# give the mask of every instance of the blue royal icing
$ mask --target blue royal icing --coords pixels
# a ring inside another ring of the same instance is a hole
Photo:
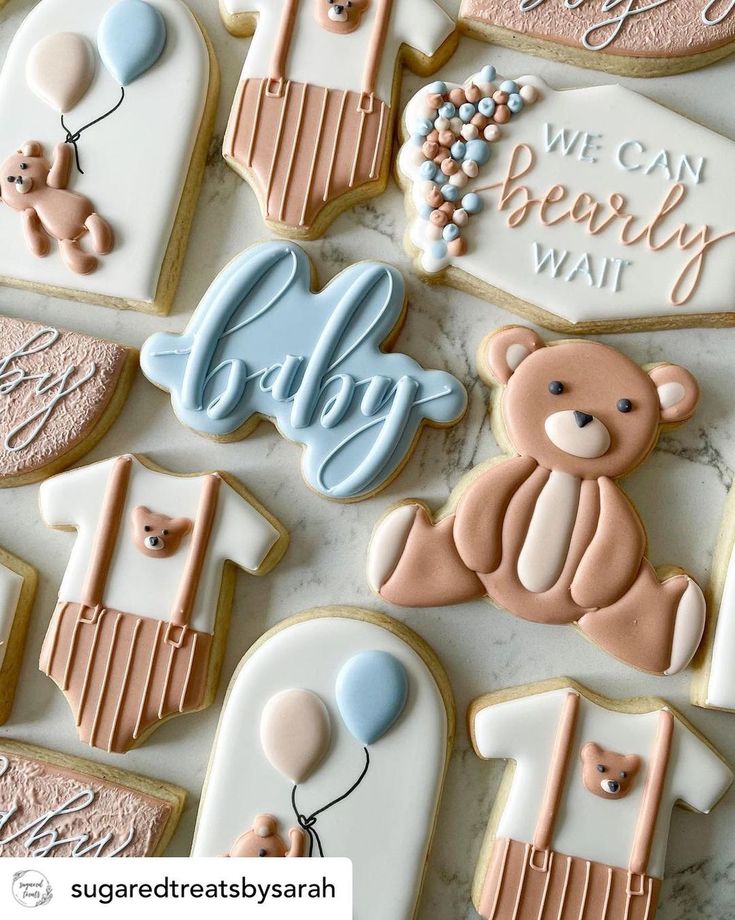
[[[121,86],[127,86],[153,66],[162,54],[167,38],[166,22],[159,10],[144,0],[119,0],[104,16],[100,24],[97,39],[99,52],[105,66]]]
[[[173,409],[182,423],[203,434],[216,437],[231,435],[258,415],[271,418],[285,437],[304,445],[303,474],[308,485],[327,497],[341,499],[362,498],[384,486],[403,464],[423,421],[450,426],[463,416],[468,398],[459,380],[444,371],[425,370],[409,356],[379,350],[402,316],[405,286],[398,270],[378,262],[362,262],[348,268],[317,294],[310,290],[310,263],[304,251],[291,242],[269,242],[251,248],[233,260],[212,283],[183,334],[158,333],[146,341],[141,352],[141,370],[153,382],[171,393]]]
[[[341,716],[351,734],[365,746],[373,745],[387,732],[403,712],[408,698],[409,684],[407,672],[401,662],[389,653],[377,650],[368,650],[355,655],[341,668],[336,685],[336,699]]]

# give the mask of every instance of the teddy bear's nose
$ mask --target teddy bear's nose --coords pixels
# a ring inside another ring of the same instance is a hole
[[[148,547],[152,549],[158,549],[163,547],[163,540],[157,536],[150,536],[146,538],[145,542]]]
[[[618,792],[620,788],[620,784],[616,781],[612,780],[607,782],[609,792],[613,794]]]
[[[583,428],[587,425],[593,421],[594,417],[587,413],[581,411],[575,410],[574,413],[575,420],[578,427]]]
[[[261,848],[258,853],[259,857],[266,857],[267,855],[267,850]]]

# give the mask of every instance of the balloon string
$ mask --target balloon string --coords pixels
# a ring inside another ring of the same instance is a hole
[[[318,817],[329,809],[343,801],[355,792],[366,777],[370,764],[370,756],[367,746],[364,750],[366,760],[365,765],[359,777],[348,790],[308,816],[303,815],[297,807],[296,798],[297,784],[292,788],[292,806],[299,825],[307,834],[309,838],[309,857],[313,855],[315,844],[318,849],[320,858],[325,856],[321,839],[315,827]]]
[[[76,166],[80,174],[84,174],[80,162],[78,143],[83,132],[107,118],[120,108],[125,98],[125,88],[121,86],[121,94],[120,98],[113,108],[88,123],[76,131],[72,133],[65,123],[63,113],[61,115],[61,125],[66,134],[65,143],[69,143],[74,147]]]

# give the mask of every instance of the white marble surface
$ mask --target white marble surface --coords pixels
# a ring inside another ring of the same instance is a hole
[[[735,761],[735,716],[693,709],[688,702],[688,674],[667,680],[647,677],[613,661],[570,629],[533,626],[482,603],[429,611],[389,609],[370,595],[363,573],[365,548],[375,519],[388,504],[406,496],[420,496],[436,506],[468,468],[497,452],[486,415],[486,389],[473,378],[474,350],[487,331],[513,318],[493,305],[441,287],[427,287],[411,276],[401,245],[404,221],[401,195],[392,183],[386,194],[340,217],[324,240],[306,245],[323,281],[359,257],[392,261],[406,272],[411,306],[398,346],[428,366],[447,367],[465,381],[472,399],[466,420],[450,432],[427,431],[403,474],[382,495],[358,505],[339,506],[318,497],[304,486],[299,471],[299,448],[283,441],[267,423],[241,444],[216,445],[182,429],[174,420],[167,396],[139,377],[119,421],[88,459],[93,460],[126,451],[142,451],[172,470],[225,469],[241,478],[291,530],[292,544],[280,567],[263,580],[240,575],[218,703],[205,712],[175,719],[156,732],[144,747],[120,759],[89,752],[77,742],[68,706],[54,685],[37,670],[38,655],[73,536],[47,530],[38,518],[36,485],[2,493],[0,544],[37,565],[42,574],[15,710],[1,734],[105,761],[180,783],[191,795],[170,853],[188,853],[200,790],[226,684],[241,655],[262,632],[286,616],[311,606],[346,603],[381,609],[405,620],[434,646],[448,669],[457,701],[458,737],[418,920],[472,919],[469,888],[486,820],[502,770],[502,763],[482,763],[471,751],[463,722],[468,701],[485,691],[565,673],[610,696],[665,694],[731,761]],[[735,416],[732,409],[734,331],[689,331],[607,337],[641,363],[667,359],[686,364],[700,379],[703,395],[701,410],[690,424],[664,439],[650,461],[625,484],[647,524],[653,563],[678,563],[705,580],[735,460]],[[158,318],[59,301],[10,290],[0,292],[1,311],[99,334],[138,346],[158,329],[180,330],[216,272],[243,247],[266,236],[253,195],[219,157],[221,138],[247,42],[231,38],[221,25],[213,0],[191,2],[211,33],[223,73],[218,122],[179,292],[171,317]],[[735,919],[735,792],[708,818],[676,810],[660,920]],[[735,57],[703,71],[669,79],[623,82],[735,138],[735,107],[731,106]],[[507,77],[534,71],[558,87],[603,82],[611,78],[463,40],[459,52],[442,73],[458,81],[490,61]],[[11,0],[0,15],[0,54],[31,4],[31,0]],[[422,82],[408,76],[404,83],[404,101]]]

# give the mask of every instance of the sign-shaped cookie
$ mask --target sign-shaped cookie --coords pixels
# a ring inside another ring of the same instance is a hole
[[[499,758],[509,760],[502,790],[491,815],[473,886],[473,903],[483,920],[535,920],[550,918],[654,920],[663,878],[671,812],[677,804],[707,815],[730,787],[734,774],[722,758],[683,716],[659,698],[609,700],[565,677],[488,694],[472,702],[467,716],[475,753],[485,760]]]
[[[159,856],[163,853],[177,825],[186,797],[184,790],[172,785],[110,767],[36,747],[0,738],[0,857],[86,857],[90,858]]]
[[[361,920],[411,920],[415,917],[454,735],[454,706],[446,675],[433,653],[417,635],[389,617],[354,608],[330,607],[305,612],[280,623],[253,646],[239,665],[228,690],[203,792],[192,851],[192,856],[351,857],[354,871],[354,915]],[[385,859],[386,828],[390,828],[391,858]]]
[[[41,512],[47,525],[78,531],[42,651],[40,669],[56,682],[72,707],[81,739],[92,746],[121,753],[142,742],[161,722],[181,713],[200,710],[211,704],[216,691],[233,594],[234,564],[257,576],[266,573],[280,560],[288,541],[284,529],[233,479],[222,474],[176,475],[153,466],[141,457],[125,455],[65,473],[46,481],[40,489]]]
[[[467,34],[501,45],[589,68],[640,77],[680,73],[705,66],[731,53],[735,45],[735,4],[729,0],[575,0],[462,0],[459,24]]]
[[[39,0],[19,28],[9,48],[0,75],[0,249],[0,282],[84,301],[160,313],[168,311],[175,292],[211,137],[218,87],[218,68],[204,33],[188,7],[176,0]]]
[[[141,355],[141,369],[152,382],[170,392],[175,413],[182,423],[205,435],[229,441],[247,436],[263,417],[271,418],[284,436],[305,446],[302,468],[307,485],[328,498],[358,501],[384,488],[403,468],[425,423],[442,428],[457,423],[466,410],[466,392],[458,380],[444,371],[426,370],[406,355],[383,352],[380,346],[395,339],[405,312],[404,282],[398,270],[379,262],[361,262],[348,268],[317,293],[311,290],[311,266],[304,251],[287,241],[256,245],[232,261],[211,284],[183,335],[159,333],[146,340]]]
[[[37,583],[37,574],[32,567],[0,548],[0,725],[7,721],[13,702],[20,669],[26,634]]]
[[[458,44],[454,23],[435,0],[351,0],[342,4],[329,0],[222,0],[220,5],[227,28],[237,36],[252,36],[222,148],[225,160],[254,188],[269,229],[296,238],[318,237],[340,212],[383,191],[387,181],[402,62],[425,76],[446,61]]]
[[[489,65],[461,86],[436,82],[418,92],[409,103],[404,116],[405,143],[399,155],[399,174],[406,191],[410,225],[406,240],[423,277],[461,287],[550,328],[568,332],[617,331],[684,326],[733,325],[735,294],[735,220],[722,189],[730,186],[735,164],[735,143],[619,85],[556,91],[535,76],[503,81]]]

